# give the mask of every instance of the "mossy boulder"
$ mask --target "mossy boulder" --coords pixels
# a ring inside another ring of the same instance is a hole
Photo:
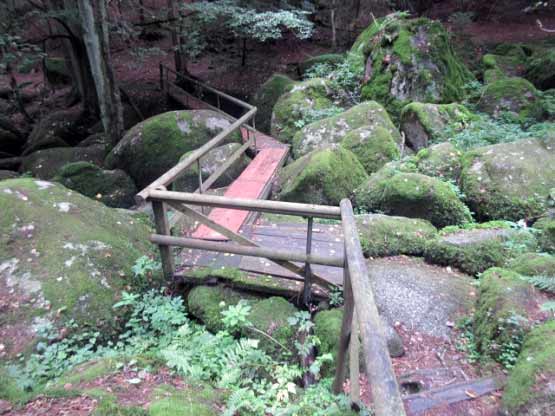
[[[524,121],[531,119],[542,120],[545,115],[545,111],[540,94],[533,84],[524,78],[514,77],[507,77],[491,82],[486,85],[478,103],[478,109],[496,118],[500,117],[505,113],[513,113],[519,120]]]
[[[132,177],[139,188],[144,188],[176,164],[182,155],[201,146],[232,124],[230,120],[219,113],[211,110],[186,110],[167,112],[150,118],[136,125],[127,132],[123,138],[107,157],[105,163],[109,169],[123,169]],[[227,142],[239,141],[241,136],[237,133],[228,138]]]
[[[512,260],[507,267],[508,268],[522,275],[529,276],[555,276],[555,257],[546,253],[527,253],[519,256]]]
[[[542,90],[546,90],[555,88],[555,52],[553,48],[549,48],[535,54],[527,61],[525,77],[530,81],[538,88]]]
[[[231,143],[215,148],[210,151],[201,158],[201,169],[203,181],[207,179],[242,146],[238,143]],[[244,152],[220,177],[212,186],[212,188],[219,188],[228,186],[240,175],[250,162],[249,158]],[[195,163],[182,174],[175,182],[175,189],[181,191],[188,192],[192,192],[199,187],[199,178],[198,165]],[[181,160],[190,155],[187,153],[182,156]]]
[[[252,104],[257,107],[256,122],[257,129],[265,133],[270,133],[271,129],[272,112],[276,103],[281,96],[288,92],[294,87],[295,83],[292,79],[285,75],[279,74],[273,74],[257,91],[253,97]]]
[[[54,180],[71,189],[91,198],[96,199],[111,207],[128,208],[134,204],[134,196],[137,191],[136,187],[132,179],[122,170],[104,170],[94,164],[87,162],[75,162],[63,166]]]
[[[406,145],[416,151],[427,147],[432,143],[447,140],[445,129],[449,128],[452,133],[458,130],[463,130],[468,122],[472,121],[475,117],[468,109],[461,104],[434,104],[413,102],[404,107],[401,113],[401,130],[405,133]]]
[[[465,155],[464,168],[461,177],[461,188],[471,209],[477,214],[479,220],[496,219],[517,220],[538,217],[546,210],[551,190],[555,181],[555,138],[548,136],[545,140],[535,139],[527,139],[509,143],[498,144],[475,149]]]
[[[539,239],[540,246],[545,252],[555,253],[555,216],[548,215],[541,218],[534,223],[534,228],[538,229],[541,233],[538,239]]]
[[[281,170],[278,181],[279,192],[278,199],[285,201],[330,205],[338,205],[342,198],[346,198],[359,186],[369,178],[363,167],[352,152],[340,147],[312,151]]]
[[[36,329],[50,323],[61,328],[67,322],[73,319],[81,330],[93,326],[108,337],[117,326],[116,312],[112,307],[123,290],[138,290],[142,282],[133,278],[132,267],[139,257],[153,254],[153,247],[148,240],[152,230],[146,217],[122,210],[115,210],[70,190],[58,184],[27,178],[0,181],[0,289],[5,288],[9,306],[2,310],[0,322],[3,333],[14,339],[5,344],[9,356],[21,352],[18,348],[30,348],[37,336]],[[152,280],[147,283],[154,287],[158,281]]]
[[[253,304],[249,317],[249,320],[255,328],[266,333],[283,346],[287,347],[291,346],[293,341],[296,337],[296,333],[295,328],[288,323],[288,318],[292,317],[298,310],[295,306],[284,299],[280,297],[272,297],[259,301]],[[270,353],[279,351],[284,352],[281,347],[274,342],[256,332],[250,331],[247,329],[245,335],[251,338],[259,339],[261,348]]]
[[[189,293],[187,299],[188,310],[190,314],[199,320],[211,331],[215,333],[224,328],[222,321],[222,311],[228,307],[233,306],[243,299],[247,299],[248,296],[224,286],[195,286]]]
[[[479,351],[495,359],[500,360],[503,353],[509,349],[513,348],[514,343],[522,340],[526,333],[530,330],[531,324],[528,318],[528,310],[535,307],[534,288],[521,278],[520,274],[501,268],[491,268],[482,275],[480,283],[476,312],[474,318],[473,329],[477,346]]]
[[[292,143],[294,135],[305,125],[316,119],[324,117],[331,112],[337,112],[337,107],[334,103],[333,98],[333,89],[328,81],[320,78],[315,78],[306,81],[300,82],[293,86],[290,91],[280,96],[273,109],[271,124],[271,132],[272,136],[286,143]]]
[[[0,180],[13,179],[18,177],[19,175],[18,173],[10,170],[0,170]]]
[[[106,148],[100,144],[87,147],[71,147],[53,148],[40,150],[29,155],[24,158],[21,166],[20,171],[29,173],[33,176],[45,180],[49,180],[55,177],[63,166],[70,163],[81,162],[87,162],[101,167],[106,153]]]
[[[388,215],[395,215],[413,218],[420,218],[428,220],[436,227],[463,224],[473,220],[467,207],[462,203],[452,185],[435,178],[416,173],[406,173],[384,168],[370,177],[370,179],[355,191],[356,206],[374,212],[381,212]]]
[[[502,405],[506,414],[512,416],[519,416],[552,415],[555,396],[555,344],[555,321],[551,320],[538,326],[531,331],[526,338],[516,364],[509,375],[503,394]]]
[[[419,151],[412,159],[416,165],[419,173],[430,176],[458,183],[462,170],[462,161],[463,153],[448,142],[444,142]]]
[[[344,112],[309,124],[296,134],[293,140],[293,152],[295,157],[303,156],[314,150],[341,142],[346,134],[362,127],[366,128],[368,135],[365,140],[366,134],[356,136],[349,139],[347,146],[357,150],[363,160],[369,160],[369,149],[364,149],[365,145],[372,147],[372,142],[384,139],[389,143],[400,145],[402,140],[399,132],[391,120],[387,112],[378,102],[368,101],[357,105]],[[368,140],[374,134],[376,138]],[[381,131],[376,131],[379,126]]]
[[[492,267],[501,267],[510,259],[524,251],[534,251],[537,247],[537,243],[533,234],[525,230],[515,230],[497,222],[476,225],[475,229],[461,229],[443,232],[440,238],[428,240],[425,245],[424,257],[428,263],[455,267],[470,275],[477,275]]]
[[[418,256],[423,254],[426,242],[437,237],[437,229],[428,221],[419,219],[402,217],[390,216],[379,214],[365,214],[356,217],[357,228],[359,232],[364,254],[370,257],[376,257],[393,256],[401,254]]]
[[[361,97],[381,102],[395,118],[399,116],[404,105],[414,101],[428,103],[448,103],[459,101],[463,98],[464,85],[475,78],[453,51],[449,35],[440,22],[430,20],[426,18],[410,19],[389,15],[376,21],[361,34],[351,49],[351,54],[363,57],[358,61],[363,67],[364,78]]]
[[[522,76],[525,72],[527,56],[522,48],[515,47],[505,50],[506,54],[501,54],[498,52],[504,52],[503,50],[495,51],[495,53],[485,54],[482,58],[482,66],[484,70],[484,80],[487,84],[506,77],[515,77]]]
[[[324,54],[311,57],[305,60],[299,64],[299,71],[301,75],[304,75],[314,67],[318,65],[324,66],[332,71],[334,67],[340,64],[345,60],[345,56],[342,54],[328,53],[330,54]]]

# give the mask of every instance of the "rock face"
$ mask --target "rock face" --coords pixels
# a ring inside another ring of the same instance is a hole
[[[86,162],[76,162],[64,165],[55,178],[56,181],[71,189],[91,198],[96,199],[111,207],[128,208],[134,204],[134,196],[137,192],[136,186],[131,178],[122,170],[104,170],[94,164]]]
[[[176,164],[182,155],[201,146],[230,125],[230,121],[217,112],[209,110],[193,110],[189,111],[174,111],[161,114],[150,118],[138,124],[128,131],[123,138],[107,157],[105,163],[109,169],[119,168],[124,170],[132,177],[139,188],[144,188]],[[228,141],[240,141],[239,134],[233,136]]]
[[[252,104],[257,107],[256,122],[257,129],[265,133],[270,133],[271,127],[271,121],[273,108],[280,97],[291,90],[294,87],[295,83],[292,79],[285,75],[279,74],[274,74],[261,86],[253,97]]]
[[[444,141],[444,130],[448,127],[454,130],[463,129],[466,123],[473,119],[473,115],[462,104],[446,104],[442,105],[421,103],[414,102],[404,107],[401,114],[401,130],[405,133],[406,145],[416,151],[429,146],[431,142]]]
[[[476,149],[467,154],[465,158],[465,166],[461,178],[461,188],[471,209],[476,213],[478,219],[503,219],[517,221],[524,218],[538,217],[546,210],[551,188],[555,182],[555,138],[547,138],[544,140],[532,139],[521,140],[516,142],[493,145]]]
[[[35,177],[42,179],[49,180],[55,176],[64,165],[76,162],[86,162],[94,164],[101,167],[106,153],[106,148],[102,145],[94,145],[87,147],[73,147],[51,148],[37,151],[25,157],[20,170],[23,172],[29,172]]]
[[[481,111],[488,113],[494,117],[498,117],[504,112],[514,113],[520,120],[533,119],[539,120],[544,118],[544,110],[540,96],[533,84],[523,78],[514,77],[512,78],[503,78],[487,84],[479,102],[478,107]]]
[[[361,34],[351,49],[351,56],[358,56],[357,64],[364,67],[364,81],[362,89],[362,98],[375,100],[385,105],[389,112],[396,118],[404,105],[414,101],[428,103],[447,103],[458,101],[462,98],[463,85],[473,79],[472,74],[455,55],[447,33],[440,22],[435,22],[425,18],[413,19],[400,18],[390,15],[375,22]]]
[[[368,152],[363,152],[365,144],[372,148],[372,142],[380,140],[397,145],[401,145],[401,135],[394,125],[383,107],[376,102],[370,101],[357,105],[342,113],[309,124],[296,134],[293,140],[293,151],[295,158],[305,155],[313,150],[325,147],[342,141],[346,134],[363,127],[356,136],[351,136],[346,145],[351,148],[357,149],[362,156]],[[375,134],[376,138],[372,138]]]
[[[471,221],[471,216],[467,207],[462,203],[451,185],[438,179],[416,173],[405,173],[385,168],[370,177],[370,179],[355,191],[356,206],[372,211],[382,212],[388,215],[396,215],[414,218],[420,218],[428,220],[437,227],[462,224]]]
[[[478,349],[495,359],[500,359],[503,352],[503,347],[514,340],[522,337],[530,329],[531,323],[528,319],[528,310],[533,309],[536,301],[534,297],[534,288],[521,278],[518,274],[505,269],[493,268],[482,274],[476,313],[474,319],[474,332]]]
[[[502,401],[506,414],[523,416],[546,415],[553,415],[553,396],[555,392],[555,381],[554,377],[555,371],[555,333],[555,321],[551,320],[538,326],[531,331],[526,339],[516,364],[509,376],[504,392]]]
[[[340,147],[314,151],[304,156],[282,169],[278,181],[280,189],[278,199],[285,201],[330,205],[338,205],[341,199],[348,197],[356,188],[368,179],[363,167],[353,153]]]
[[[390,216],[379,214],[367,214],[356,217],[357,228],[359,232],[365,256],[366,255],[372,257],[395,256],[400,254],[409,255],[422,255],[426,242],[437,237],[437,230],[431,223],[425,220],[402,217]]]
[[[272,136],[286,143],[292,143],[294,135],[306,124],[308,124],[313,120],[324,117],[331,111],[337,112],[337,108],[334,104],[332,97],[333,91],[327,80],[317,78],[298,83],[287,93],[279,97],[273,109],[271,124],[271,130]]]
[[[108,336],[117,324],[112,306],[122,290],[132,290],[135,284],[131,268],[139,257],[150,254],[153,250],[148,238],[152,231],[145,218],[122,211],[112,209],[57,184],[28,178],[0,181],[0,294],[8,307],[1,312],[0,329],[3,339],[12,341],[6,343],[8,358],[33,345],[37,330],[50,323],[61,326],[73,318],[80,328],[95,327]]]
[[[534,224],[534,228],[541,230],[541,234],[539,238],[540,245],[543,250],[551,253],[555,253],[555,216],[547,215],[541,218]]]
[[[462,170],[462,159],[463,153],[450,143],[446,142],[431,146],[418,152],[412,159],[416,164],[418,172],[422,174],[439,178],[443,180],[449,180],[458,183]]]
[[[213,149],[201,158],[201,169],[203,181],[205,180],[212,174],[236,152],[242,146],[238,143],[231,143]],[[213,185],[212,188],[218,188],[230,185],[241,173],[251,161],[245,153],[237,159]],[[197,164],[195,164],[188,169],[182,175],[176,182],[176,190],[187,192],[192,192],[198,188],[199,184],[199,174]],[[187,152],[181,159],[185,158],[188,154]]]

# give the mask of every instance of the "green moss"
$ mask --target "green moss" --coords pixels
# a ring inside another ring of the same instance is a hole
[[[109,397],[104,397],[99,401],[92,414],[92,416],[148,416],[149,412],[142,408],[137,406],[130,406],[122,405],[118,403],[116,398],[112,396],[107,396]]]
[[[54,388],[58,387],[62,387],[67,384],[77,385],[77,384],[89,382],[101,377],[109,374],[117,370],[117,365],[119,361],[115,358],[105,358],[96,360],[85,363],[71,370],[54,383]]]
[[[271,127],[271,121],[273,108],[280,97],[291,90],[294,86],[295,82],[285,75],[279,74],[273,74],[258,90],[253,98],[252,104],[257,107],[256,122],[257,129],[266,133],[270,133]]]
[[[546,252],[555,253],[555,218],[547,216],[540,219],[534,223],[534,228],[535,228],[541,231],[539,238],[540,247]]]
[[[390,161],[398,159],[400,155],[398,144],[392,135],[390,131],[378,125],[375,129],[369,130],[364,127],[350,132],[345,135],[341,143],[341,146],[353,152],[368,174],[374,173]]]
[[[533,329],[527,337],[525,341],[517,362],[508,379],[503,394],[503,405],[511,415],[521,415],[548,414],[549,410],[553,402],[553,392],[549,387],[555,371],[555,328],[555,321],[552,320]]]
[[[288,318],[292,316],[297,312],[297,308],[283,298],[279,297],[273,297],[256,302],[252,307],[249,319],[255,328],[269,335],[285,347],[291,346],[295,336],[295,329],[288,322]],[[266,351],[270,353],[278,352],[284,352],[280,347],[266,337],[247,329],[245,335],[260,340],[260,346]]]
[[[399,58],[402,63],[409,66],[412,62],[413,55],[415,52],[411,44],[412,33],[405,29],[400,29],[398,33],[397,38],[393,45],[393,51]]]
[[[325,354],[329,353],[333,356],[333,360],[331,364],[324,367],[321,371],[323,375],[332,375],[332,373],[335,369],[335,363],[339,347],[339,339],[343,317],[343,309],[331,309],[323,311],[317,313],[314,318],[314,334],[320,342],[318,349],[319,354]]]
[[[544,253],[526,253],[516,258],[509,264],[508,268],[522,275],[529,276],[555,276],[555,257]]]
[[[496,221],[490,221],[482,223],[471,222],[460,226],[449,226],[442,228],[439,232],[440,235],[447,235],[459,232],[465,230],[477,230],[500,229],[509,229],[513,228],[513,223],[507,221],[500,220]]]
[[[331,205],[338,205],[341,200],[348,197],[356,187],[363,183],[368,177],[363,167],[352,152],[340,147],[335,149],[317,150],[299,159],[283,169],[280,175],[281,190],[278,199],[286,201]]]
[[[324,54],[311,57],[299,64],[299,69],[301,74],[303,75],[317,65],[327,65],[332,69],[336,66],[344,61],[345,57],[343,54],[338,54],[330,53],[328,54]]]
[[[460,177],[462,169],[462,152],[457,149],[450,143],[445,142],[435,145],[429,148],[423,149],[418,152],[414,158],[414,161],[417,166],[418,172],[428,176],[435,177],[444,180],[448,180],[457,183]]]
[[[469,210],[460,200],[452,186],[437,179],[416,173],[405,173],[387,169],[383,169],[371,176],[370,180],[355,191],[356,206],[376,212],[382,212],[388,215],[397,215],[405,217],[426,219],[436,226],[441,227],[448,225],[454,225],[463,224],[472,220]]]
[[[6,368],[0,366],[0,380],[2,380],[2,383],[0,383],[0,400],[5,400],[15,404],[25,402],[29,395],[30,394],[19,387],[15,378],[11,376]]]
[[[148,416],[172,416],[176,415],[189,416],[217,416],[215,402],[217,399],[217,395],[213,389],[206,385],[199,385],[197,386],[189,386],[183,390],[178,390],[171,386],[161,386],[152,393],[152,400],[148,410]]]
[[[521,339],[530,328],[530,324],[528,320],[527,305],[531,298],[532,288],[517,273],[501,268],[491,268],[481,276],[479,295],[474,321],[474,332],[478,349],[483,353],[499,360],[507,345]]]
[[[401,217],[394,217],[376,214],[365,215],[357,216],[356,221],[362,244],[365,255],[372,257],[394,256],[399,254],[419,256],[423,254],[426,242],[437,237],[437,230],[432,224],[424,220]]]
[[[555,87],[555,52],[552,47],[534,55],[527,63],[526,68],[526,78],[532,82],[536,86],[541,89],[547,89]]]

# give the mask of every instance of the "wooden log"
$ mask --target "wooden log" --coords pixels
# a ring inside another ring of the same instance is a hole
[[[355,308],[359,323],[367,374],[370,382],[376,416],[402,416],[406,414],[396,378],[392,366],[387,346],[384,329],[379,315],[370,283],[366,266],[366,262],[363,256],[351,202],[347,199],[343,199],[340,204],[342,216],[342,221],[345,239],[345,255],[351,282]]]
[[[341,219],[341,212],[339,207],[276,201],[253,199],[231,198],[223,196],[207,195],[201,195],[193,193],[189,193],[157,190],[152,189],[148,191],[147,199],[164,201],[168,202],[172,201],[181,202],[188,205],[206,206],[242,210],[247,210],[298,216],[335,219]]]
[[[351,391],[350,394],[352,403],[353,403],[360,407],[360,360],[359,362],[360,352],[359,327],[356,312],[354,310],[351,331],[349,353],[350,387]]]
[[[301,262],[301,263],[308,262],[321,265],[336,267],[342,267],[343,261],[343,257],[335,257],[312,254],[308,257],[306,254],[282,250],[277,250],[270,248],[239,246],[235,244],[201,240],[190,238],[166,236],[168,235],[152,234],[149,240],[155,244],[189,248],[217,252],[228,253],[246,256],[259,257],[275,260]]]
[[[169,236],[170,230],[167,218],[166,208],[164,203],[160,201],[153,201],[152,205],[154,216],[155,227],[158,234]],[[169,281],[173,280],[174,270],[175,270],[173,257],[171,248],[168,244],[158,243],[161,257],[164,276]]]

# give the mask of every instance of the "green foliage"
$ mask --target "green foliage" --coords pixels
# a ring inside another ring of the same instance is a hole
[[[296,128],[301,129],[305,126],[314,122],[330,117],[334,116],[343,112],[344,111],[342,108],[335,106],[325,108],[317,109],[308,106],[300,108],[300,114],[301,118],[293,122]]]
[[[317,78],[323,78],[329,80],[336,99],[343,101],[350,105],[355,105],[361,102],[361,81],[363,77],[362,68],[352,64],[348,57],[340,62],[333,65],[328,63],[321,63],[313,65],[304,75],[306,79]]]
[[[524,277],[527,281],[539,289],[543,291],[548,293],[555,294],[555,276],[533,276],[529,277]]]
[[[329,298],[330,306],[334,307],[338,307],[343,305],[344,299],[343,295],[343,291],[341,288],[334,286],[331,290],[329,296]]]
[[[162,267],[160,262],[153,259],[147,256],[143,256],[138,258],[132,268],[133,276],[138,288],[146,289],[153,286],[153,276],[161,271]]]

